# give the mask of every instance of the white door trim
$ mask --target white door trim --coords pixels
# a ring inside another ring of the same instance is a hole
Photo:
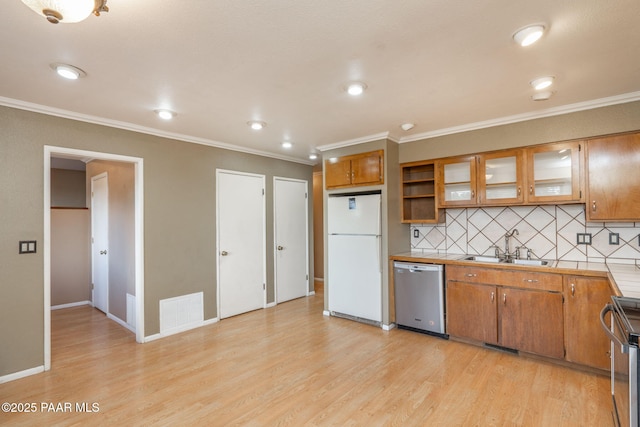
[[[136,342],[141,343],[145,342],[144,327],[144,210],[143,159],[137,157],[44,145],[44,243],[43,247],[44,279],[44,370],[51,370],[51,219],[51,181],[50,177],[51,161],[51,156],[67,156],[80,159],[97,159],[134,163],[134,192],[135,196],[134,219],[135,280],[136,298]]]
[[[275,176],[273,178],[273,254],[274,282],[274,304],[278,304],[277,295],[277,252],[276,254],[277,248],[276,209],[276,180],[304,183],[305,185],[305,192],[307,196],[307,201],[305,205],[305,227],[306,231],[305,238],[305,267],[307,278],[306,296],[310,296],[309,285],[311,279],[309,273],[309,211],[309,182],[306,180]]]
[[[220,180],[218,178],[221,173],[231,174],[244,176],[262,178],[263,188],[265,192],[262,199],[262,223],[262,228],[263,232],[262,241],[266,243],[266,188],[265,175],[261,174],[249,173],[216,168],[216,182],[215,186],[216,210],[216,250],[215,254],[216,258],[216,286],[217,318],[221,320],[220,275],[220,259],[219,254],[221,250],[220,245],[220,221],[219,184]],[[266,272],[266,248],[265,248],[262,265],[262,279],[264,284],[263,295],[263,308],[267,307]]]

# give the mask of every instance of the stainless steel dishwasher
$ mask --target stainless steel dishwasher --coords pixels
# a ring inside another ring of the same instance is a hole
[[[446,338],[444,316],[444,271],[442,265],[418,263],[394,262],[394,274],[396,322],[399,328],[412,330]]]

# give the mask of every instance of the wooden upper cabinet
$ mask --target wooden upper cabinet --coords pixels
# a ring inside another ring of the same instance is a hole
[[[579,202],[583,201],[582,182],[582,173],[584,161],[583,142],[578,140],[573,142],[556,143],[526,148],[527,179],[526,200],[530,203],[546,203]]]
[[[586,179],[586,215],[587,221],[638,221],[640,217],[640,179],[638,179],[640,162],[640,133],[634,133],[600,138],[588,140],[587,144]]]
[[[444,219],[437,207],[436,196],[436,164],[432,161],[425,162],[415,162],[405,163],[400,165],[401,173],[401,221],[404,223],[436,223]]]
[[[478,155],[478,203],[481,205],[492,205],[521,204],[524,200],[523,188],[524,186],[524,155],[522,150],[516,149],[514,150],[506,150],[485,154]]]
[[[325,175],[325,184],[327,189],[356,186],[371,185],[379,185],[384,183],[383,164],[384,150],[378,150],[376,151],[349,156],[345,156],[332,160],[326,160],[324,169]]]
[[[437,164],[438,174],[437,186],[438,190],[438,198],[439,206],[445,207],[466,206],[472,206],[477,204],[476,181],[476,156],[466,156],[462,157],[450,158],[439,160]]]

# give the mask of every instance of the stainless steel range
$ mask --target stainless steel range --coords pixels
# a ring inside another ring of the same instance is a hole
[[[614,415],[615,420],[618,426],[628,426],[637,427],[639,422],[638,391],[638,351],[640,332],[640,299],[612,296],[612,302],[604,307],[600,315],[602,326],[611,340],[611,381]],[[606,316],[608,312],[612,312],[610,324],[606,323]]]

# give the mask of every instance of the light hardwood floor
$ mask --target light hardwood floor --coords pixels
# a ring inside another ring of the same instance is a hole
[[[401,330],[386,331],[347,320],[322,316],[323,294],[319,294],[227,319],[218,323],[142,345],[135,343],[133,334],[87,306],[52,312],[52,371],[0,385],[0,402],[37,403],[38,413],[0,413],[0,425],[113,425],[298,426],[302,425],[373,426],[382,425],[415,426],[612,426],[609,382],[606,377],[496,351]],[[74,404],[74,412],[48,413],[40,411],[41,402]],[[98,403],[99,413],[75,413],[75,403]]]

